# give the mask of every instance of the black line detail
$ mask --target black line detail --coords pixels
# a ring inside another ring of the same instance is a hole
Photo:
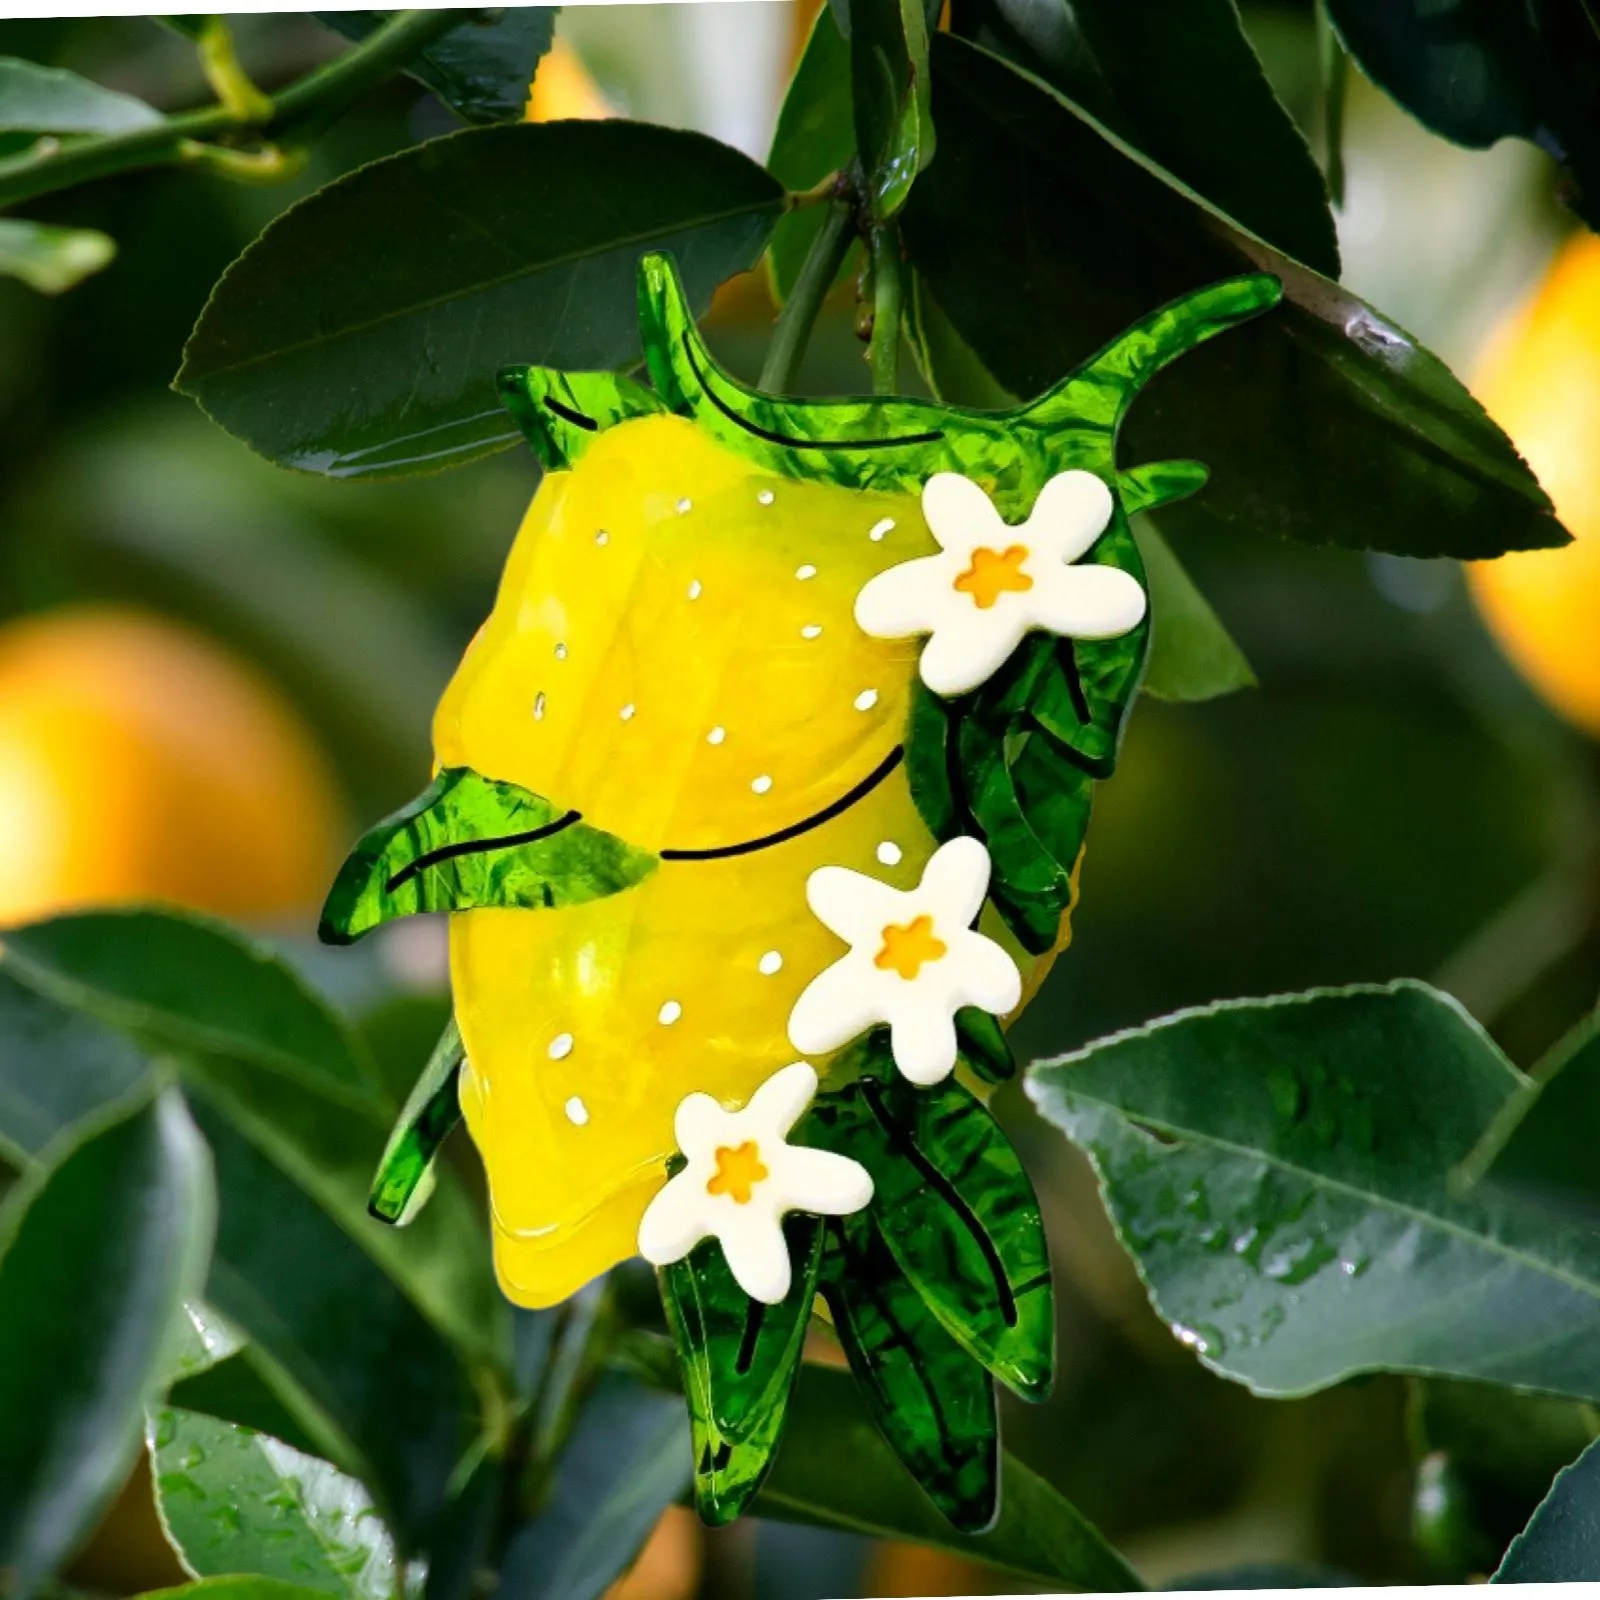
[[[1080,724],[1087,726],[1092,723],[1092,713],[1088,703],[1076,654],[1075,643],[1071,640],[1065,640],[1058,654],[1066,679],[1073,710]]]
[[[735,1373],[742,1377],[747,1375],[751,1369],[768,1307],[761,1301],[752,1299],[748,1307],[740,1344],[735,1361]]]
[[[598,421],[546,395],[543,399],[543,404],[556,415],[569,423],[591,432],[599,431]]]
[[[385,884],[385,893],[392,893],[410,878],[446,860],[472,854],[491,852],[539,841],[560,832],[581,820],[581,812],[570,810],[552,823],[517,834],[451,843],[420,855],[396,872]]]
[[[785,842],[827,823],[868,795],[892,773],[904,758],[904,746],[897,745],[870,775],[822,810],[790,826],[763,837],[734,844],[700,849],[663,849],[658,853],[661,860],[710,860],[744,855]]]
[[[769,430],[746,419],[725,402],[710,386],[696,359],[689,335],[685,332],[682,343],[688,364],[703,393],[720,412],[741,429],[770,443],[793,449],[822,449],[846,451],[901,447],[936,442],[944,437],[942,429],[901,436],[859,440],[826,440],[804,439]]]
[[[919,1148],[908,1132],[893,1117],[884,1101],[884,1088],[873,1079],[863,1078],[860,1085],[868,1107],[890,1141],[891,1147],[911,1161],[926,1182],[954,1212],[980,1249],[993,1279],[1003,1320],[1009,1328],[1018,1324],[1016,1299],[998,1250],[974,1211],[946,1177]]]

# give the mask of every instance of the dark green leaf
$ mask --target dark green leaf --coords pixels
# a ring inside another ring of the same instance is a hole
[[[51,1171],[21,1185],[0,1210],[0,1542],[0,1564],[19,1594],[28,1594],[66,1561],[123,1481],[137,1450],[143,1411],[171,1370],[186,1298],[199,1295],[212,1228],[211,1178],[206,1152],[176,1090],[169,1090],[86,1138]]]
[[[682,1400],[609,1375],[585,1404],[566,1447],[553,1468],[550,1493],[537,1519],[521,1530],[507,1549],[497,1592],[513,1600],[596,1600],[630,1565],[664,1509],[682,1496],[689,1484],[691,1458]]]
[[[270,1435],[311,1456],[319,1448],[264,1375],[262,1361],[248,1344],[241,1350],[175,1383],[167,1394],[168,1403],[174,1406]]]
[[[923,0],[851,0],[849,41],[851,100],[866,203],[875,221],[889,221],[903,208],[917,174],[928,165],[934,154],[934,128],[930,112],[927,27]]]
[[[368,1198],[368,1209],[376,1219],[396,1226],[409,1223],[434,1191],[434,1160],[446,1136],[461,1120],[458,1085],[465,1050],[453,1015],[401,1112],[382,1155]]]
[[[1266,1395],[1302,1395],[1363,1371],[1388,1370],[1476,1378],[1580,1398],[1600,1399],[1600,1235],[1489,1195],[1454,1196],[1451,1176],[1492,1118],[1527,1082],[1454,1001],[1418,983],[1223,1004],[1177,1015],[1029,1070],[1029,1091],[1041,1110],[1091,1156],[1122,1241],[1136,1259],[1157,1310],[1208,1365]]]
[[[558,908],[612,895],[641,881],[657,864],[657,858],[583,822],[580,815],[513,784],[484,778],[467,768],[445,768],[421,795],[365,834],[339,872],[323,911],[318,935],[327,943],[347,944],[389,919],[425,912],[490,907]]]
[[[1076,1508],[1013,1456],[1001,1454],[1000,1516],[993,1529],[976,1537],[956,1532],[897,1467],[891,1452],[867,1413],[850,1375],[837,1369],[808,1365],[803,1369],[782,1451],[755,1505],[756,1514],[848,1530],[878,1538],[915,1541],[1018,1574],[1049,1590],[1076,1589],[1098,1592],[1127,1592],[1143,1588],[1138,1576]]]
[[[666,409],[654,393],[620,373],[568,373],[549,368],[511,365],[500,370],[498,381],[501,398],[547,471],[572,468],[598,433],[631,418],[658,413]]]
[[[1017,406],[1017,397],[1002,387],[981,363],[944,314],[921,275],[911,272],[905,310],[906,334],[919,370],[936,398],[948,404],[984,410],[1008,410]]]
[[[1463,1177],[1473,1182],[1481,1176],[1490,1187],[1553,1208],[1591,1226],[1600,1223],[1600,1173],[1596,1172],[1595,1133],[1600,1127],[1600,1012],[1576,1027],[1534,1070],[1531,1083],[1509,1100],[1465,1165]]]
[[[1577,190],[1575,207],[1592,228],[1600,224],[1600,29],[1586,0],[1534,0],[1524,5],[1506,5],[1497,0],[1470,0],[1442,7],[1419,0],[1328,0],[1327,8],[1345,44],[1366,75],[1432,131],[1469,147],[1486,148],[1507,135],[1527,138],[1569,165]]]
[[[829,1221],[822,1287],[837,1333],[870,1414],[901,1463],[950,1523],[964,1533],[977,1534],[993,1526],[998,1508],[998,1426],[993,1385],[983,1367],[964,1352],[939,1323],[892,1255],[871,1212]]]
[[[359,1482],[271,1437],[201,1415],[163,1406],[152,1412],[146,1429],[160,1520],[188,1570],[201,1577],[246,1573],[298,1582],[314,1590],[352,1600],[388,1600],[397,1592],[394,1548]]]
[[[1130,417],[1122,448],[1135,461],[1174,455],[1202,460],[1213,474],[1205,493],[1167,513],[1175,529],[1201,516],[1304,540],[1421,555],[1483,556],[1565,542],[1546,498],[1505,437],[1438,359],[1364,303],[1244,233],[1065,99],[965,41],[937,34],[932,47],[942,154],[920,179],[902,221],[911,258],[962,338],[1007,390],[1027,395],[1052,383],[1137,316],[1188,289],[1252,266],[1280,276],[1287,300],[1278,310],[1194,355],[1162,379]]]
[[[1155,7],[1105,0],[957,0],[954,28],[1048,82],[1239,223],[1279,249],[1332,279],[1340,276],[1339,250],[1323,180],[1303,136],[1273,92],[1244,30],[1234,0],[1192,0],[1180,7]]]
[[[15,218],[0,218],[0,275],[20,279],[39,292],[52,295],[64,292],[108,265],[115,258],[116,244],[110,237],[96,230],[53,226]]]
[[[551,45],[557,7],[514,5],[487,11],[464,11],[462,24],[435,41],[408,64],[406,70],[470,123],[487,123],[521,118],[538,64]],[[361,41],[397,14],[390,11],[336,11],[314,13],[320,21],[350,40]]]
[[[1042,1220],[1030,1180],[1002,1130],[979,1100],[954,1080],[923,1090],[904,1083],[892,1071],[888,1079],[866,1075],[844,1092],[819,1099],[806,1125],[820,1143],[865,1165],[874,1181],[871,1215],[902,1272],[959,1345],[1018,1393],[1035,1401],[1048,1395],[1053,1371],[1054,1339],[1050,1271]]]
[[[979,1076],[991,1083],[1003,1082],[1014,1076],[1016,1067],[1015,1059],[999,1018],[976,1007],[963,1007],[956,1014],[958,1045],[961,1057]]]
[[[1149,587],[1152,628],[1151,647],[1142,687],[1144,692],[1168,701],[1201,701],[1256,685],[1257,680],[1241,650],[1149,519],[1141,518],[1132,523]]]
[[[619,120],[474,128],[400,152],[340,179],[279,216],[220,281],[190,340],[176,384],[230,432],[280,464],[337,476],[394,475],[458,465],[510,444],[517,433],[495,397],[495,372],[509,360],[579,370],[621,369],[639,356],[633,277],[638,256],[650,247],[674,251],[701,314],[718,283],[755,263],[782,204],[781,187],[749,159],[705,136]]]
[[[839,31],[830,8],[819,10],[780,111],[766,167],[791,192],[814,188],[833,173],[844,169],[855,155],[849,47]],[[811,206],[787,212],[774,229],[767,249],[773,289],[780,303],[787,299],[823,222],[823,207]]]
[[[0,133],[73,134],[119,134],[154,126],[162,121],[160,112],[132,96],[104,88],[72,72],[10,57],[0,57]]]
[[[1512,1542],[1491,1581],[1499,1583],[1549,1582],[1564,1583],[1600,1581],[1600,1441],[1589,1446],[1575,1463],[1562,1470],[1525,1530]]]

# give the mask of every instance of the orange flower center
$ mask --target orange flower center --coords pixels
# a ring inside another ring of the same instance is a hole
[[[759,1147],[755,1141],[748,1140],[736,1147],[720,1147],[714,1152],[718,1170],[707,1183],[707,1192],[712,1195],[728,1194],[738,1205],[750,1203],[754,1187],[769,1177],[769,1169],[761,1162]]]
[[[896,971],[901,978],[909,981],[915,979],[924,963],[940,960],[947,952],[947,945],[933,935],[933,917],[924,913],[905,925],[888,925],[883,930],[883,945],[873,961],[879,969]]]
[[[1012,544],[1002,552],[986,547],[977,548],[972,552],[971,565],[955,579],[954,588],[969,595],[980,609],[991,609],[1003,592],[1025,592],[1033,587],[1033,579],[1021,569],[1030,552],[1024,544]]]

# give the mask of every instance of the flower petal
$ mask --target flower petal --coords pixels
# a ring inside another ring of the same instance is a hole
[[[787,1145],[773,1155],[773,1184],[780,1190],[786,1207],[819,1215],[845,1215],[860,1210],[871,1201],[874,1186],[870,1175],[861,1164],[843,1155],[808,1147]]]
[[[769,1305],[781,1302],[788,1294],[793,1278],[788,1248],[779,1218],[770,1210],[755,1204],[725,1207],[718,1219],[718,1237],[730,1270],[741,1288],[753,1299]]]
[[[770,1141],[782,1141],[810,1105],[818,1086],[818,1075],[808,1063],[802,1061],[792,1063],[774,1073],[759,1086],[743,1111],[764,1149]]]
[[[985,612],[961,597],[961,606],[941,620],[919,659],[919,674],[928,689],[948,698],[968,692],[991,678],[1014,652],[1028,628],[1033,613],[1019,602],[1025,597],[1014,593],[1002,595],[994,606]]]
[[[691,1159],[696,1157],[707,1158],[715,1145],[722,1141],[730,1115],[713,1096],[702,1092],[688,1094],[680,1103],[674,1117],[674,1134],[680,1150]]]
[[[996,1015],[1003,1015],[1015,1009],[1021,998],[1021,974],[1013,958],[1000,944],[984,935],[973,932],[967,934],[952,952],[953,970],[957,973],[956,996],[957,1006],[972,1005]]]
[[[1130,573],[1103,564],[1083,564],[1041,570],[1034,590],[1025,597],[1033,621],[1059,636],[1086,639],[1104,639],[1127,633],[1141,621],[1148,605],[1145,590]]]
[[[670,1179],[651,1200],[640,1221],[637,1243],[640,1255],[654,1265],[668,1265],[682,1259],[712,1230],[707,1220],[708,1207],[701,1202],[706,1199],[700,1175],[682,1172]]]
[[[898,1007],[891,1020],[891,1052],[897,1068],[908,1081],[923,1087],[940,1082],[953,1070],[957,1055],[957,1041],[953,1018],[953,1008],[946,1009],[939,1006],[937,996],[924,990]]]
[[[991,875],[991,860],[986,846],[974,836],[962,835],[948,841],[936,850],[925,866],[919,887],[913,898],[932,912],[938,925],[945,929],[969,929],[982,907]]]
[[[1006,531],[1006,525],[987,493],[975,482],[960,474],[941,471],[931,476],[923,486],[921,501],[923,514],[931,532],[943,549],[966,555],[975,547]]]
[[[1108,525],[1115,507],[1110,489],[1097,475],[1077,468],[1054,476],[1044,485],[1036,499],[1025,528],[1027,536],[1041,552],[1048,552],[1063,561],[1075,561],[1090,549]]]
[[[954,575],[945,556],[922,557],[891,567],[871,578],[856,595],[853,617],[862,631],[875,638],[896,639],[933,631],[949,605]]]
[[[853,945],[867,942],[878,936],[885,925],[901,913],[904,898],[901,893],[877,879],[844,867],[826,866],[814,870],[807,879],[806,894],[807,904],[820,921],[840,938]]]
[[[880,977],[867,960],[854,952],[831,965],[810,982],[795,1003],[788,1020],[788,1036],[793,1047],[803,1055],[822,1055],[843,1045],[875,1023],[885,1020],[882,999],[883,987],[874,980]]]

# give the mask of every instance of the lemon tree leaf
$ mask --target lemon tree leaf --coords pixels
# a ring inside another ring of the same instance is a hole
[[[124,134],[160,124],[162,114],[135,97],[105,88],[72,72],[11,57],[0,57],[0,133],[71,134]]]
[[[521,118],[538,65],[552,43],[557,7],[519,6],[463,12],[463,23],[425,48],[407,64],[405,71],[428,87],[469,123],[491,123]],[[396,15],[391,11],[333,11],[314,13],[318,20],[350,40],[361,41]]]
[[[852,109],[866,202],[875,221],[891,220],[904,205],[917,174],[933,159],[934,127],[930,112],[927,27],[923,0],[851,0],[849,47]]]
[[[1591,1400],[1600,1398],[1600,1234],[1484,1191],[1458,1196],[1452,1177],[1493,1118],[1528,1082],[1451,998],[1409,980],[1386,986],[1225,1003],[1168,1018],[1029,1069],[1027,1089],[1042,1113],[1091,1157],[1120,1237],[1137,1263],[1157,1310],[1209,1367],[1266,1395],[1304,1395],[1360,1372],[1395,1371],[1473,1378]]]
[[[1490,1581],[1497,1583],[1571,1583],[1600,1581],[1600,1518],[1595,1509],[1600,1500],[1600,1442],[1591,1443],[1577,1460],[1560,1471],[1525,1529],[1513,1540]]]
[[[855,155],[849,46],[840,33],[831,8],[819,9],[780,109],[767,162],[768,169],[788,190],[801,191],[815,187],[832,173],[844,169]],[[823,208],[811,206],[788,211],[773,230],[767,256],[773,289],[780,304],[788,298],[823,221]],[[853,270],[848,262],[841,267],[841,276]]]
[[[942,155],[919,179],[902,219],[908,254],[960,335],[999,382],[1016,394],[1038,393],[1146,310],[1202,283],[1257,267],[1281,279],[1285,301],[1274,313],[1177,365],[1128,416],[1119,450],[1126,459],[1195,458],[1212,471],[1206,491],[1165,514],[1174,530],[1220,522],[1316,543],[1473,558],[1566,542],[1546,497],[1505,436],[1439,360],[1370,306],[1244,231],[1061,94],[964,40],[936,34],[931,45]]]
[[[1142,689],[1156,698],[1173,701],[1203,701],[1257,684],[1246,657],[1150,519],[1138,518],[1132,524],[1149,586],[1152,638]]]
[[[0,1209],[0,1513],[0,1566],[20,1594],[31,1593],[64,1563],[121,1485],[138,1448],[143,1409],[166,1378],[178,1345],[186,1297],[197,1296],[204,1280],[213,1214],[211,1175],[205,1149],[177,1091],[169,1088],[115,1120],[90,1130],[51,1167],[22,1182]]]
[[[867,1412],[850,1375],[836,1368],[808,1365],[803,1369],[779,1460],[754,1504],[755,1514],[924,1544],[1022,1576],[1049,1590],[1076,1589],[1104,1593],[1137,1591],[1144,1587],[1136,1573],[1071,1503],[1013,1456],[1000,1453],[1000,1512],[993,1528],[976,1536],[957,1532],[901,1470]]]
[[[172,1406],[273,1436],[311,1456],[319,1447],[269,1383],[263,1364],[246,1344],[239,1351],[179,1380],[168,1390],[167,1401]]]
[[[190,338],[175,385],[228,431],[279,464],[334,476],[392,476],[459,465],[508,446],[518,431],[497,400],[494,376],[508,360],[576,370],[621,369],[639,357],[633,272],[643,250],[672,249],[701,315],[719,282],[754,264],[783,205],[782,187],[748,157],[700,134],[614,120],[473,128],[402,151],[350,173],[282,213],[222,277]]]
[[[386,1600],[397,1591],[394,1546],[360,1483],[276,1438],[166,1405],[151,1411],[146,1428],[158,1510],[164,1530],[189,1571],[200,1577],[247,1573],[289,1581],[349,1600]]]
[[[1181,7],[1148,7],[1103,0],[963,0],[954,11],[955,30],[1041,77],[1256,235],[1332,279],[1340,275],[1339,251],[1327,191],[1305,139],[1273,91],[1241,22],[1235,0],[1193,0]]]
[[[633,886],[655,869],[659,859],[583,822],[581,815],[510,783],[485,778],[466,768],[445,768],[418,798],[367,832],[342,867],[324,908],[318,934],[327,943],[346,944],[391,918],[423,912],[495,906],[554,908],[605,897]]]
[[[107,266],[115,258],[116,246],[112,238],[96,230],[48,225],[16,218],[0,218],[0,275],[18,278],[43,294],[60,294]]]

